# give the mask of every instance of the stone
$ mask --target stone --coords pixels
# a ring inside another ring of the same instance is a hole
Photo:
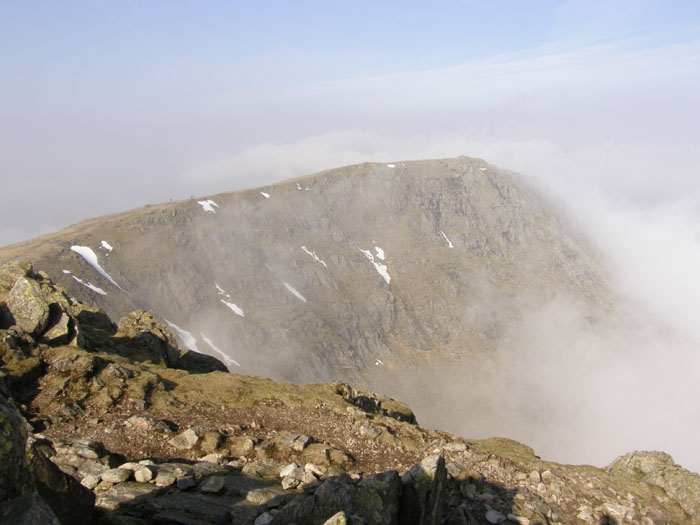
[[[326,471],[326,469],[318,466],[312,463],[306,463],[304,466],[304,470],[313,474],[318,477],[320,477],[324,475]]]
[[[204,492],[212,493],[216,493],[221,492],[224,486],[225,479],[224,476],[210,476],[203,480],[200,484],[199,489]]]
[[[510,513],[506,515],[507,519],[507,520],[520,525],[528,525],[530,524],[530,520],[526,517],[520,516]]]
[[[170,429],[166,423],[150,416],[138,415],[134,415],[127,419],[125,423],[128,426],[147,432],[159,431],[170,432]]]
[[[176,481],[176,477],[173,473],[163,470],[159,470],[159,471],[155,479],[155,485],[159,487],[164,487],[173,485]]]
[[[291,463],[282,468],[279,474],[280,477],[283,478],[292,476],[296,479],[301,479],[304,472],[297,463]]]
[[[97,475],[93,475],[91,474],[86,476],[82,479],[81,484],[85,487],[90,490],[94,489],[99,483],[101,478]]]
[[[284,490],[289,490],[297,488],[301,483],[301,481],[300,480],[293,477],[284,477],[281,482],[281,485]]]
[[[58,320],[46,330],[42,337],[42,341],[43,341],[51,345],[65,344],[69,342],[71,338],[71,332],[70,328],[71,322],[71,318],[65,311],[61,311]]]
[[[340,511],[329,518],[322,525],[347,525],[348,523],[347,517],[344,511]]]
[[[255,524],[253,525],[269,525],[273,520],[273,515],[268,512],[264,512],[257,517],[253,523]]]
[[[7,299],[7,307],[14,318],[18,326],[25,332],[32,335],[38,335],[42,333],[47,326],[49,319],[49,306],[43,296],[40,285],[34,280],[23,277],[16,281],[9,293]]]
[[[117,483],[121,483],[128,480],[132,476],[132,471],[128,469],[118,468],[107,470],[101,474],[101,479],[104,481],[115,484]]]
[[[193,488],[197,486],[196,480],[192,477],[185,477],[177,479],[176,483],[179,490],[187,490]]]
[[[505,522],[507,518],[503,513],[490,509],[485,514],[485,518],[488,523],[493,524],[497,524]]]
[[[49,505],[43,500],[39,494],[32,492],[4,502],[0,503],[0,522],[9,525],[61,525],[57,517]]]
[[[287,441],[288,446],[293,450],[298,452],[302,452],[307,445],[311,443],[311,438],[304,434],[296,434],[291,436]]]
[[[450,442],[442,447],[445,452],[458,453],[463,452],[467,450],[467,445],[463,443],[457,442]]]
[[[400,520],[416,520],[412,522],[421,525],[435,525],[442,522],[444,511],[444,495],[446,480],[446,471],[444,459],[441,455],[433,455],[425,458],[418,464],[414,466],[402,476],[403,490],[401,496],[401,515]]]
[[[176,448],[180,450],[188,450],[194,448],[198,443],[201,438],[202,434],[196,428],[191,428],[178,435],[168,441],[169,444]]]
[[[138,482],[144,483],[153,480],[154,476],[154,470],[152,467],[145,465],[141,465],[140,468],[134,469],[134,479]]]
[[[245,465],[242,470],[245,474],[256,476],[268,480],[275,480],[279,478],[279,474],[282,468],[278,462],[270,459],[258,459],[253,461],[252,461]]]

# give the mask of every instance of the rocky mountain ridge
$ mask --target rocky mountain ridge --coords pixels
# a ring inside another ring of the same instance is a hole
[[[174,332],[181,346],[220,358],[231,371],[301,383],[340,380],[408,400],[431,424],[446,425],[455,420],[455,414],[436,415],[429,407],[451,405],[451,395],[431,387],[436,381],[423,381],[440,368],[472,374],[503,369],[509,361],[501,355],[529,314],[560,298],[579,307],[591,325],[603,322],[615,304],[599,255],[532,181],[477,159],[463,158],[349,166],[256,189],[154,206],[83,222],[60,232],[0,249],[0,261],[29,259],[73,296],[99,306],[116,319],[140,308],[151,312]]]
[[[99,309],[80,303],[28,263],[0,265],[0,516],[4,523],[95,523],[114,524],[173,523],[321,523],[441,523],[460,524],[493,523],[549,524],[560,523],[700,523],[700,477],[675,464],[666,453],[638,452],[619,457],[607,469],[551,463],[536,456],[531,448],[507,439],[472,440],[418,426],[412,411],[403,403],[359,390],[340,382],[302,386],[224,372],[223,364],[209,357],[178,349],[168,329],[145,311],[135,311],[115,324]]]

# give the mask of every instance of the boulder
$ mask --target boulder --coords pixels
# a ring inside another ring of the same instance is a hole
[[[49,317],[49,306],[42,294],[41,286],[35,280],[21,277],[15,283],[9,293],[7,299],[7,307],[15,320],[16,324],[25,332],[32,335],[40,335],[48,325]]]
[[[401,497],[401,523],[420,525],[437,525],[442,522],[445,502],[444,498],[445,494],[446,474],[445,462],[441,455],[433,455],[425,458],[418,464],[414,466],[402,476],[403,489]]]
[[[619,457],[605,469],[614,474],[641,477],[642,481],[649,484],[659,486],[670,496],[677,501],[682,508],[691,516],[700,516],[700,475],[689,471],[676,464],[671,456],[665,452],[646,451],[630,453]]]

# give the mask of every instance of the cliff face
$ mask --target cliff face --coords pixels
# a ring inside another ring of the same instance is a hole
[[[301,386],[224,372],[222,362],[178,348],[169,329],[145,311],[135,311],[115,323],[99,309],[78,302],[45,274],[35,273],[30,264],[0,265],[0,447],[5,460],[0,467],[0,517],[4,523],[86,523],[311,524],[371,523],[469,524],[510,522],[523,524],[588,523],[696,523],[700,500],[700,477],[675,464],[668,454],[639,452],[620,457],[606,469],[551,463],[536,456],[531,448],[507,439],[472,440],[419,426],[408,405],[339,382]]]
[[[496,169],[480,160],[461,157],[456,159],[350,166],[254,190],[217,195],[210,198],[150,207],[82,223],[56,234],[0,250],[0,260],[28,258],[77,298],[93,302],[115,317],[143,307],[169,323],[183,345],[222,358],[230,370],[304,383],[337,379],[373,386],[386,384],[388,378],[440,362],[469,362],[474,366],[500,348],[510,331],[530,310],[565,295],[595,319],[610,306],[611,299],[595,253],[544,197],[523,177]]]

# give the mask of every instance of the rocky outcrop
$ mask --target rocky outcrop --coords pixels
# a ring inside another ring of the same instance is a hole
[[[448,524],[513,523],[526,524],[698,524],[698,476],[685,470],[664,453],[634,453],[617,459],[608,469],[562,465],[541,460],[529,447],[507,439],[471,440],[418,426],[410,408],[403,403],[340,383],[297,385],[199,368],[185,371],[171,334],[152,315],[139,310],[116,325],[103,313],[69,298],[45,276],[34,274],[29,265],[15,265],[0,275],[3,290],[11,290],[19,278],[34,282],[48,306],[55,305],[69,318],[70,344],[53,344],[46,334],[52,323],[32,334],[15,324],[0,329],[0,384],[12,402],[0,396],[0,515],[3,522],[89,523],[93,517],[98,524],[196,523],[201,524]]]
[[[34,440],[27,441],[28,433],[26,429],[28,425],[5,398],[0,396],[0,486],[0,517],[3,523],[49,523],[82,524],[91,522],[95,496],[82,486],[73,478],[65,474],[47,458]]]

